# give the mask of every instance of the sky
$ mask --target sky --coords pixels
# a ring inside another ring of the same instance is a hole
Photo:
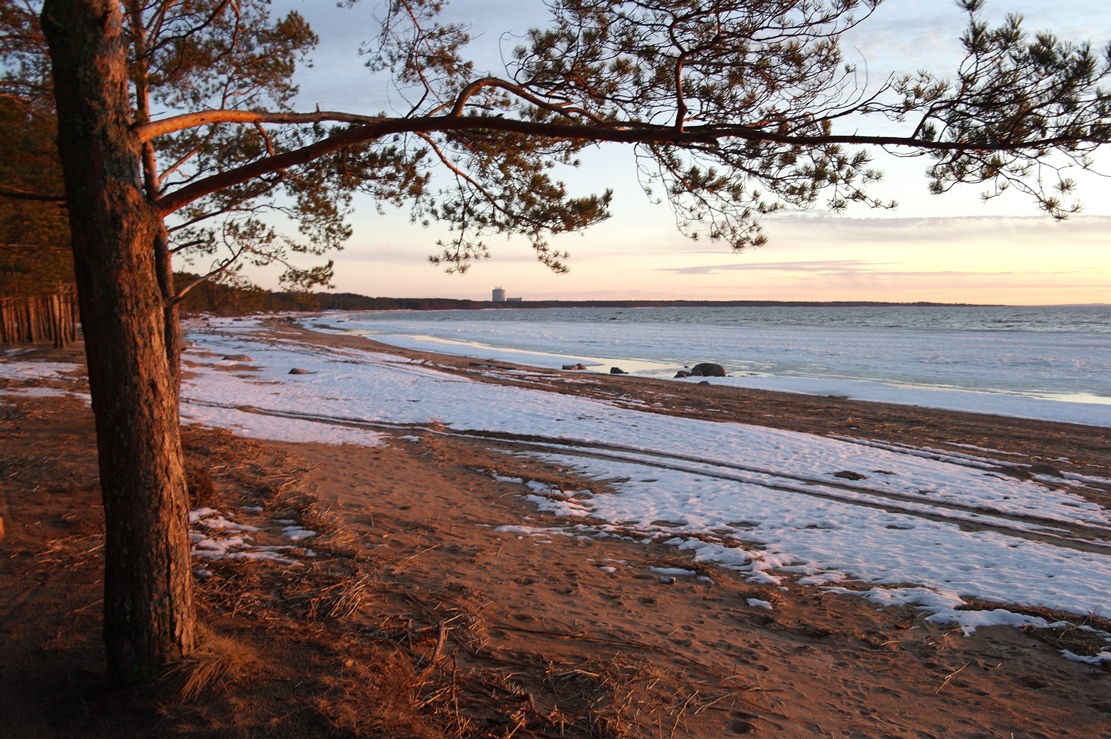
[[[924,159],[898,160],[876,152],[877,163],[887,176],[874,193],[900,202],[891,212],[856,207],[839,216],[817,209],[776,214],[763,222],[769,244],[736,254],[723,244],[689,241],[678,230],[668,207],[651,204],[637,182],[631,149],[613,146],[584,151],[582,167],[563,176],[573,193],[584,194],[614,188],[613,218],[586,231],[552,239],[552,247],[571,252],[570,273],[556,276],[540,265],[524,239],[489,238],[492,256],[463,275],[447,275],[427,261],[445,230],[410,224],[407,209],[381,208],[368,198],[356,199],[352,237],[336,258],[335,290],[376,296],[490,299],[492,287],[504,287],[509,296],[537,300],[641,299],[925,301],[1029,305],[1111,303],[1111,179],[1092,174],[1078,176],[1083,213],[1061,223],[1039,214],[1031,201],[1013,195],[985,204],[976,185],[941,196],[928,195]],[[311,68],[298,73],[300,109],[332,109],[371,114],[400,111],[403,105],[383,78],[370,75],[357,54],[359,43],[373,36],[377,1],[364,0],[348,10],[320,0],[274,0],[275,10],[297,9],[322,37]],[[878,82],[890,71],[928,70],[950,77],[959,61],[964,14],[948,0],[887,0],[845,43],[846,55]],[[515,44],[511,35],[544,23],[546,10],[540,0],[456,0],[447,12],[471,24],[478,69],[498,72],[501,53]],[[1028,30],[1048,30],[1065,39],[1092,42],[1098,49],[1111,41],[1111,7],[1099,0],[1061,0],[1052,4],[1030,0],[988,0],[987,16],[996,22],[1009,12],[1023,14]],[[276,287],[277,270],[249,273],[263,287]],[[1111,153],[1099,156],[1103,171],[1111,174]]]

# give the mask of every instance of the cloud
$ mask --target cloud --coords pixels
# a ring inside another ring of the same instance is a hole
[[[912,279],[922,281],[940,279],[964,281],[968,280],[975,281],[986,278],[994,280],[1063,277],[1082,275],[1091,276],[1082,270],[1039,271],[1021,270],[948,270],[906,269],[904,263],[850,259],[840,260],[812,260],[716,264],[685,267],[658,267],[654,271],[675,275],[706,276],[730,273],[775,272],[795,274],[801,277],[822,276],[882,278],[887,280]]]
[[[875,268],[895,263],[873,262],[861,260],[814,260],[812,261],[797,261],[732,263],[686,267],[662,267],[655,270],[672,274],[697,275],[719,274],[725,272],[780,271],[804,273],[819,273],[842,272],[871,271]]]
[[[1018,242],[1040,242],[1048,244],[1065,239],[1073,243],[1090,241],[1101,246],[1107,244],[1107,235],[1111,230],[1111,216],[1076,216],[1060,223],[1044,216],[955,216],[858,218],[827,215],[786,215],[767,221],[766,230],[777,245],[804,240],[816,243],[828,242],[861,244],[919,244],[956,245],[963,241],[1008,240]]]

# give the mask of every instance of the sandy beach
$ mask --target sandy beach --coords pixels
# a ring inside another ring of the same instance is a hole
[[[149,689],[124,696],[104,688],[99,607],[102,554],[91,413],[79,397],[38,393],[33,388],[81,391],[81,378],[43,381],[0,379],[0,512],[7,532],[0,544],[0,629],[0,707],[12,736],[205,736],[718,737],[740,735],[776,737],[1111,737],[1111,675],[1106,665],[1065,660],[1061,650],[1094,655],[1106,647],[1107,614],[1037,613],[1071,625],[1052,629],[987,626],[966,637],[959,628],[932,623],[914,606],[878,607],[861,597],[812,586],[759,584],[733,571],[696,562],[681,549],[639,536],[527,535],[555,527],[558,517],[537,507],[528,482],[607,495],[605,480],[575,478],[565,467],[518,455],[512,435],[497,440],[398,427],[378,447],[248,440],[221,430],[190,428],[186,434],[195,510],[197,536],[210,536],[216,517],[254,528],[256,541],[275,545],[271,559],[198,558],[198,600],[208,639],[200,655]],[[533,372],[510,381],[477,374],[474,360],[373,347],[483,382],[519,382],[540,390],[631,403],[657,413],[938,449],[972,445],[997,461],[1002,474],[1025,475],[1016,457],[1047,473],[1111,479],[1111,430],[820,397],[689,385],[615,376]],[[366,338],[324,335],[277,324],[271,331],[336,347],[369,347]],[[80,362],[80,348],[20,355],[20,359]],[[1099,507],[1111,508],[1111,490],[1088,484],[1080,494]],[[313,532],[293,547],[276,532]],[[998,604],[968,603],[988,611]]]

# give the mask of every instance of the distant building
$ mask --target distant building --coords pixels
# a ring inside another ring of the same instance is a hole
[[[498,287],[493,289],[492,296],[493,302],[506,302],[506,292],[504,288]]]
[[[518,303],[523,301],[523,298],[519,297],[507,297],[509,298],[505,298],[506,302],[516,302]]]

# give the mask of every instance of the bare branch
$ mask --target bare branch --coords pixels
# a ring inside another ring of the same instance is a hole
[[[343,114],[322,113],[306,115],[332,120],[363,120],[372,122],[351,128],[312,144],[205,178],[161,197],[154,203],[163,217],[208,194],[268,174],[307,163],[327,154],[393,134],[474,131],[513,133],[526,137],[542,137],[562,140],[675,145],[688,148],[703,145],[717,145],[729,139],[804,147],[840,144],[914,148],[924,151],[1013,151],[1019,149],[1036,150],[1089,143],[1088,139],[1076,134],[1016,141],[1000,141],[973,144],[897,136],[837,135],[798,135],[740,125],[710,125],[692,126],[679,130],[670,125],[631,124],[579,125],[527,121],[507,118],[470,116],[464,117],[441,116],[422,118],[367,118]],[[286,114],[251,114],[240,118],[228,117],[239,122],[291,123]],[[235,111],[217,111],[221,113],[239,113]]]
[[[218,275],[224,273],[236,263],[245,250],[245,248],[241,248],[229,257],[219,266],[206,274],[197,278],[182,288],[178,290],[172,301],[174,304],[181,302],[189,291]]]
[[[224,123],[261,124],[265,123],[280,124],[306,124],[328,122],[359,124],[372,124],[385,119],[377,116],[367,116],[340,112],[324,111],[304,113],[257,112],[253,111],[223,109],[201,111],[184,114],[136,126],[135,130],[141,142],[149,141],[159,136],[208,125]]]

